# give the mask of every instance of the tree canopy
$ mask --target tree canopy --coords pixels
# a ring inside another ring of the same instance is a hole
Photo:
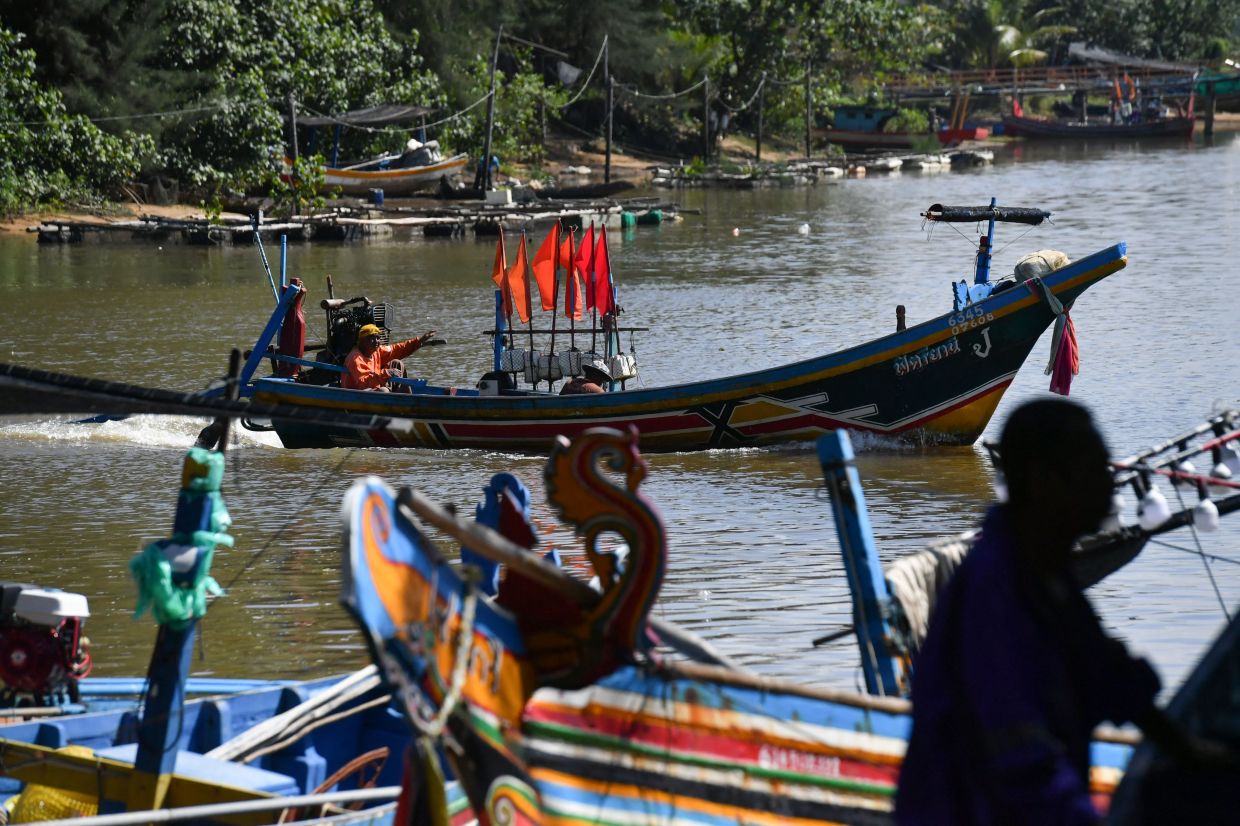
[[[544,0],[286,0],[0,0],[0,209],[11,211],[46,203],[114,196],[137,176],[169,178],[200,195],[262,188],[274,180],[287,140],[288,97],[295,98],[298,112],[329,114],[385,103],[415,104],[432,109],[433,133],[447,149],[481,153],[492,58],[498,41],[494,145],[504,157],[538,164],[547,125],[596,136],[606,113],[607,80],[614,81],[616,139],[673,156],[695,152],[705,97],[719,122],[750,129],[756,120],[755,99],[761,86],[765,131],[797,135],[806,127],[805,81],[811,82],[811,119],[836,101],[870,94],[891,73],[932,67],[981,68],[1064,60],[1071,39],[1138,55],[1187,62],[1222,57],[1237,40],[1240,0],[848,0],[635,0],[622,4],[589,0],[568,4]],[[361,157],[399,148],[409,129],[345,129],[341,157]],[[303,132],[303,151],[325,151],[326,135],[312,146]]]

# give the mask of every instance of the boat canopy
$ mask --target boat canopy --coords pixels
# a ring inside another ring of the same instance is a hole
[[[987,206],[947,206],[940,204],[934,204],[921,215],[929,221],[973,223],[992,220],[1000,222],[1020,223],[1035,226],[1050,218],[1051,212],[1034,208]]]
[[[432,112],[432,109],[422,106],[385,104],[332,115],[303,117],[299,115],[297,119],[298,126],[326,126],[333,125],[368,126],[377,126],[414,121]]]

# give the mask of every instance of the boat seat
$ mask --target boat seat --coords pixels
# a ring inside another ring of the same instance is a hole
[[[174,774],[225,785],[268,793],[277,796],[289,796],[303,793],[294,779],[286,775],[236,762],[211,758],[191,751],[178,750]],[[132,764],[136,758],[137,744],[126,744],[96,751],[97,756]]]

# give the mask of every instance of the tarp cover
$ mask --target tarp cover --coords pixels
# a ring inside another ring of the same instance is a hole
[[[297,116],[298,126],[323,126],[340,124],[356,126],[377,126],[414,121],[430,113],[431,109],[422,106],[386,104],[332,115],[316,116]]]

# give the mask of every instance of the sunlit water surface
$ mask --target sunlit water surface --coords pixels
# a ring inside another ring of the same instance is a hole
[[[1050,227],[1001,227],[993,271],[1003,275],[1027,251],[1055,247],[1075,258],[1121,240],[1129,244],[1130,266],[1091,289],[1074,307],[1083,364],[1071,396],[1093,408],[1116,454],[1130,453],[1190,426],[1215,409],[1240,403],[1240,303],[1238,296],[1240,140],[1213,145],[1026,146],[1001,152],[994,168],[833,182],[810,188],[735,193],[694,191],[667,196],[696,211],[680,222],[610,236],[627,323],[651,327],[633,340],[647,385],[718,376],[804,358],[877,337],[893,329],[896,303],[914,323],[950,310],[949,282],[970,275],[974,227],[926,229],[918,214],[933,203],[1034,205],[1054,211]],[[857,652],[850,638],[815,649],[810,640],[850,623],[850,603],[812,445],[778,448],[652,456],[645,491],[662,509],[670,544],[669,568],[656,612],[684,624],[760,673],[841,688],[858,686]],[[581,552],[543,503],[540,458],[483,451],[285,451],[270,435],[241,432],[230,454],[226,493],[238,544],[218,555],[213,572],[228,592],[211,607],[194,673],[227,676],[304,676],[352,669],[366,658],[359,635],[337,603],[340,588],[339,501],[352,478],[371,473],[468,509],[491,473],[512,469],[533,487],[544,534],[581,567]],[[273,297],[254,248],[113,243],[50,247],[13,237],[0,239],[0,360],[183,390],[197,390],[222,373],[229,348],[249,346],[269,314]],[[97,427],[30,419],[0,423],[0,577],[81,591],[91,599],[90,633],[98,675],[143,674],[154,629],[149,619],[131,620],[135,598],[126,565],[133,552],[170,529],[181,458],[203,421],[141,417]],[[330,273],[338,293],[394,303],[396,334],[413,335],[434,327],[449,343],[412,359],[422,375],[471,387],[489,360],[492,240],[431,240],[400,234],[381,243],[293,245],[289,272],[306,280],[314,308]],[[974,524],[991,497],[992,473],[982,447],[918,449],[862,439],[859,463],[880,554],[886,561]],[[1192,533],[1181,531],[1090,591],[1108,627],[1155,661],[1169,686],[1179,682],[1224,618]],[[1013,405],[1046,394],[1046,335],[1006,395],[985,437],[993,438]],[[1199,537],[1204,550],[1240,561],[1240,519],[1230,518],[1219,533]],[[1216,561],[1212,572],[1229,609],[1240,603],[1238,564]],[[311,338],[321,337],[321,314],[307,311]]]

